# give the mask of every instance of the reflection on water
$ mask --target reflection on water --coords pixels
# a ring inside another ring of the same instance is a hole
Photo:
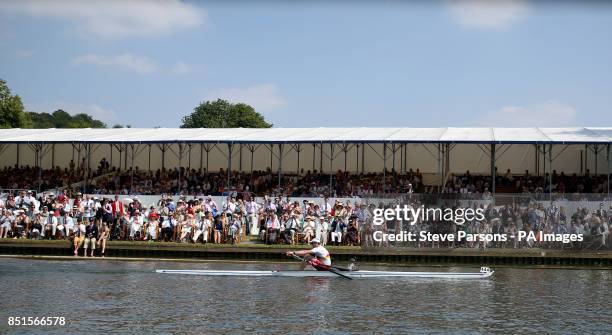
[[[154,269],[296,269],[292,265],[252,263],[247,264],[99,261],[44,261],[0,259],[0,333],[127,333],[190,333],[195,334],[260,333],[386,333],[390,334],[411,333],[610,333],[612,316],[612,270],[499,269],[489,280],[449,280],[408,278],[347,280],[339,278],[264,278],[216,277],[157,274]],[[8,316],[66,316],[68,327],[7,327]],[[375,269],[394,270],[385,266]],[[451,268],[456,272],[467,269]],[[432,270],[422,268],[412,270]]]

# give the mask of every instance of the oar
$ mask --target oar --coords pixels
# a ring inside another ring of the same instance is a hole
[[[339,276],[350,280],[352,280],[354,279],[350,277],[338,272],[332,268],[331,268],[327,270],[326,270]],[[292,254],[293,258],[294,258],[303,262],[305,261],[305,259],[294,254]]]

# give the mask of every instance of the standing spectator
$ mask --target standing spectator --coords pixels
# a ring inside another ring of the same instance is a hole
[[[245,203],[245,207],[247,215],[246,220],[247,218],[247,227],[249,235],[258,235],[258,214],[260,206],[255,202],[254,197],[250,197],[250,199]]]

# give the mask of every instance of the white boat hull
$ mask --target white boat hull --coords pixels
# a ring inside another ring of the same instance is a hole
[[[282,271],[275,271],[255,270],[253,271],[239,270],[162,270],[156,270],[157,273],[174,274],[213,276],[229,276],[252,277],[341,277],[336,274],[326,271],[302,271],[298,270]],[[431,278],[464,279],[479,279],[491,277],[494,272],[487,268],[481,268],[480,272],[465,273],[451,272],[401,272],[379,271],[367,271],[363,270],[355,271],[340,271],[343,275],[354,278],[375,278],[404,277]]]

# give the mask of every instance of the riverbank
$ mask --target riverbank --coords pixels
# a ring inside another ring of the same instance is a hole
[[[345,261],[355,257],[359,262],[384,264],[389,263],[417,265],[439,265],[465,264],[497,266],[579,266],[612,268],[612,251],[587,251],[536,249],[492,249],[482,250],[466,248],[441,249],[437,248],[367,248],[343,246],[329,246],[328,248],[336,260]],[[286,260],[285,251],[291,249],[304,249],[307,245],[269,245],[250,243],[237,245],[215,244],[195,244],[151,242],[108,241],[105,258],[153,259],[212,260]],[[9,239],[0,239],[0,255],[36,256],[65,256],[72,259],[72,244],[68,241]]]

